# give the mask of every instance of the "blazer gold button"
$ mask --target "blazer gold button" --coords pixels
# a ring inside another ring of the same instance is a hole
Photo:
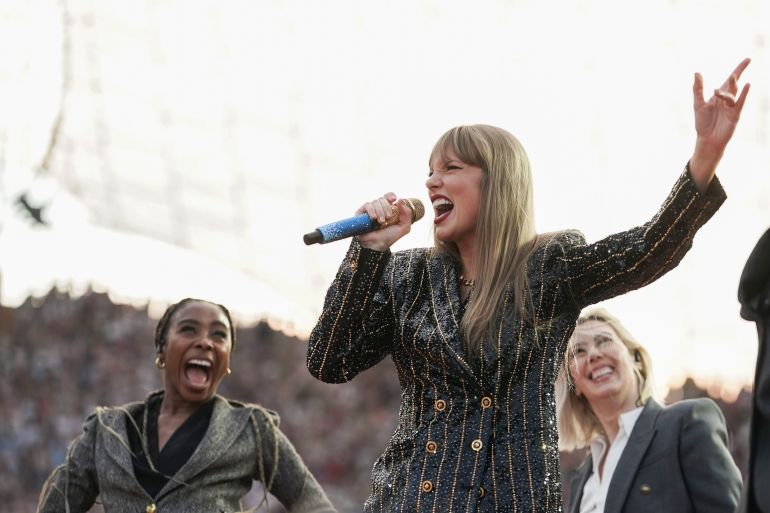
[[[471,448],[475,451],[480,451],[483,446],[483,442],[479,439],[475,439],[471,444]]]
[[[479,498],[483,498],[485,494],[484,488],[483,487],[479,487],[478,494]]]
[[[652,487],[646,484],[642,484],[639,489],[640,493],[644,495],[648,495],[652,493]]]
[[[156,513],[157,509],[156,505],[153,502],[146,507],[146,513]]]
[[[426,480],[422,482],[421,486],[421,490],[424,492],[431,492],[433,489],[432,481]]]
[[[489,397],[486,396],[481,399],[481,405],[484,409],[489,408],[492,404],[492,399]]]
[[[429,441],[426,445],[426,451],[431,454],[435,454],[437,451],[438,445],[437,443],[433,441]]]
[[[435,410],[438,411],[444,411],[446,408],[446,403],[443,399],[439,399],[435,401]]]

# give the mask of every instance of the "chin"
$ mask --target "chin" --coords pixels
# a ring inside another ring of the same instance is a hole
[[[191,389],[184,390],[182,394],[180,394],[185,401],[192,403],[196,403],[205,402],[215,395],[216,391],[215,389],[208,388],[204,390],[189,390]]]
[[[441,229],[436,229],[434,234],[436,239],[444,243],[449,243],[453,242],[453,238],[447,230],[439,228]]]

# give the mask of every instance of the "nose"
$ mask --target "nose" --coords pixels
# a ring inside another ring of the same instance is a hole
[[[603,356],[601,352],[599,350],[595,345],[590,345],[586,350],[588,354],[589,361],[593,361]]]
[[[196,340],[195,346],[205,350],[213,350],[213,344],[209,336],[203,335]]]
[[[440,181],[438,177],[438,173],[432,173],[428,178],[425,183],[426,187],[430,190],[439,186]]]

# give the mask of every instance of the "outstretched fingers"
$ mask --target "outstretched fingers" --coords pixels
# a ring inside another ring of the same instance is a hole
[[[736,103],[737,109],[739,114],[741,112],[750,88],[750,83],[746,83],[743,88],[739,97]]]
[[[703,79],[700,73],[696,72],[694,78],[693,91],[693,95],[694,105],[696,109],[702,106],[705,102],[703,95]]]
[[[741,75],[748,65],[750,64],[751,60],[750,58],[745,58],[735,69],[732,74],[732,75],[736,77],[736,79],[739,79]]]
[[[750,64],[751,60],[750,58],[745,58],[734,70],[721,87],[722,90],[727,89],[733,92],[737,92],[737,82],[745,69]]]

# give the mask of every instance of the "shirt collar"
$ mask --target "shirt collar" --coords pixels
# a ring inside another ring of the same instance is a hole
[[[634,427],[636,422],[641,414],[643,410],[643,406],[641,406],[634,409],[621,414],[618,421],[620,429],[625,431],[625,433],[628,437],[632,431]]]
[[[618,417],[618,424],[619,430],[615,440],[622,436],[628,437],[632,431],[636,422],[643,411],[643,407],[638,407],[634,409],[623,413]],[[602,459],[610,444],[604,433],[599,433],[593,437],[590,443],[590,450],[595,471],[598,464]]]

